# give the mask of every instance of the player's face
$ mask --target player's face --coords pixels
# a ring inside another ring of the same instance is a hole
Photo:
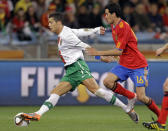
[[[48,23],[49,21],[49,27],[52,32],[56,32],[58,28],[58,22],[55,21],[54,18],[50,17],[52,18],[49,18]]]
[[[105,17],[107,21],[109,24],[113,24],[114,22],[114,12],[112,15],[109,11],[109,9],[105,9]]]

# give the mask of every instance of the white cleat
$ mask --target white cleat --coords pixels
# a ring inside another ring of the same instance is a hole
[[[139,116],[138,115],[134,110],[133,108],[131,111],[127,113],[131,119],[133,121],[137,124],[139,121]]]
[[[131,119],[132,120],[136,123],[140,122],[139,121],[139,116],[138,115],[134,110],[134,106],[137,100],[137,96],[135,93],[135,97],[133,99],[129,99],[128,102],[126,112],[127,110],[127,113]]]

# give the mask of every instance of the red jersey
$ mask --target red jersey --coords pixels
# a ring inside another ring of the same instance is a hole
[[[25,22],[24,20],[20,19],[19,18],[15,16],[12,21],[13,26],[14,24],[14,30],[13,28],[14,32],[18,31],[23,28],[24,28]]]
[[[166,26],[168,26],[168,15],[164,14],[162,17],[163,21],[163,25]]]
[[[128,23],[121,19],[119,23],[114,27],[115,26],[111,25],[112,31],[112,36],[116,46],[119,50],[123,50],[122,55],[120,55],[120,59],[119,64],[125,67],[130,69],[134,69],[146,67],[148,66],[147,62],[145,58],[142,53],[138,50],[137,45],[137,39],[134,33]]]

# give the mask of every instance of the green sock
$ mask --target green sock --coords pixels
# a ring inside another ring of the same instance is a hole
[[[116,101],[116,96],[113,95],[111,101],[110,102],[113,106]]]
[[[53,107],[52,103],[48,102],[44,102],[43,106],[44,104],[46,106],[50,109],[49,110],[53,108]]]

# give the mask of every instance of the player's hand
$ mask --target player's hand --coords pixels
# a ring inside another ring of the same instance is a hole
[[[164,87],[168,87],[168,78],[167,78],[164,83],[163,85]]]
[[[90,48],[89,46],[88,49],[87,47],[85,51],[87,55],[93,56],[97,56],[98,55],[98,51],[94,48],[92,47]]]
[[[160,56],[164,51],[164,49],[162,48],[160,48],[156,50],[156,56]]]
[[[101,61],[108,63],[111,62],[116,61],[115,57],[113,56],[101,56]]]
[[[103,35],[105,34],[105,28],[101,26],[100,29],[100,34]]]

